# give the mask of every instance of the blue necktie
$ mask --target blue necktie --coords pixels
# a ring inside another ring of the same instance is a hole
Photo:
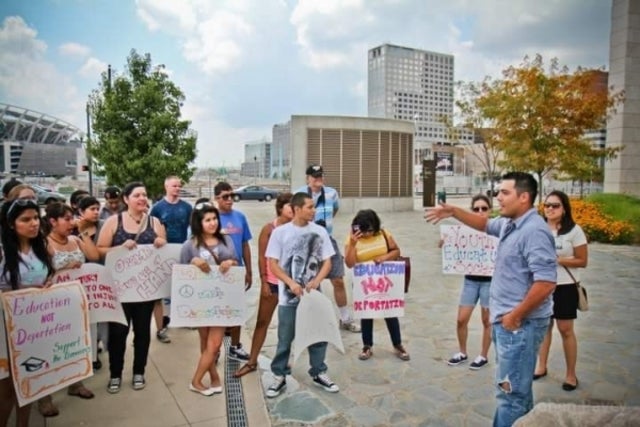
[[[500,240],[504,240],[515,228],[515,222],[511,220],[507,222],[506,226],[505,226]]]

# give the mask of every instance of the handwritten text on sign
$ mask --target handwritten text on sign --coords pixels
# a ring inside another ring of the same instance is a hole
[[[448,274],[459,274],[485,276],[492,276],[493,274],[495,260],[498,243],[498,239],[485,233],[477,231],[463,225],[442,225],[440,230],[442,238],[444,242],[442,248],[442,257],[443,273]]]
[[[176,264],[173,266],[171,302],[171,327],[232,326],[244,324],[246,307],[244,286],[245,272],[244,267],[233,267],[225,274],[220,273],[217,266],[213,266],[210,274],[203,273],[197,266]]]
[[[110,272],[113,278],[113,283],[120,302],[136,302],[156,300],[169,297],[171,292],[171,268],[179,259],[181,244],[168,244],[156,249],[153,245],[138,245],[135,249],[131,250],[121,247],[112,250],[106,255],[105,266]]]
[[[91,339],[89,331],[89,317],[86,297],[82,285],[78,282],[69,282],[45,289],[25,289],[1,294],[5,317],[10,355],[10,366],[19,406],[23,406],[92,375],[92,360]]]
[[[372,262],[356,264],[352,270],[353,296],[353,308],[355,318],[375,318],[398,317],[404,316],[404,281],[405,263],[396,261],[377,264]]]
[[[78,280],[83,285],[88,303],[91,323],[106,322],[117,322],[125,325],[127,324],[122,307],[112,284],[113,280],[108,270],[102,265],[91,263],[85,263],[79,268],[66,270],[56,273],[53,278],[53,284]]]

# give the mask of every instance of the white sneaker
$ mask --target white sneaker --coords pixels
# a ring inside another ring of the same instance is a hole
[[[339,391],[339,387],[330,379],[326,373],[322,373],[313,378],[314,384],[325,389],[324,390],[329,391],[327,392],[335,393]]]
[[[355,333],[357,333],[361,332],[361,329],[359,325],[354,320],[346,321],[342,321],[341,319],[340,324],[340,329],[341,329]]]
[[[286,380],[285,376],[274,376],[274,379],[272,383],[268,388],[266,392],[266,397],[271,398],[277,397],[283,392],[286,387]]]

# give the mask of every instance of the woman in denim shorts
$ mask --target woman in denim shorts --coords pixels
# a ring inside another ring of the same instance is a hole
[[[468,359],[466,346],[468,333],[468,324],[473,311],[478,301],[480,301],[481,311],[481,317],[483,328],[481,350],[480,354],[471,362],[469,369],[473,370],[477,370],[488,364],[487,356],[491,341],[491,327],[489,319],[489,289],[491,281],[491,276],[483,276],[465,275],[458,309],[457,322],[457,337],[459,345],[459,351],[448,360],[449,366],[456,366],[466,362]],[[491,202],[489,198],[481,193],[472,198],[471,207],[472,211],[478,215],[488,217],[491,211]]]

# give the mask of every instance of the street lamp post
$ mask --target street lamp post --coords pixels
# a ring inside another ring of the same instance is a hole
[[[88,176],[89,184],[89,192],[93,197],[93,178],[92,165],[91,142],[91,138],[90,115],[90,105],[87,101],[86,108],[87,134],[87,150],[86,148]]]

